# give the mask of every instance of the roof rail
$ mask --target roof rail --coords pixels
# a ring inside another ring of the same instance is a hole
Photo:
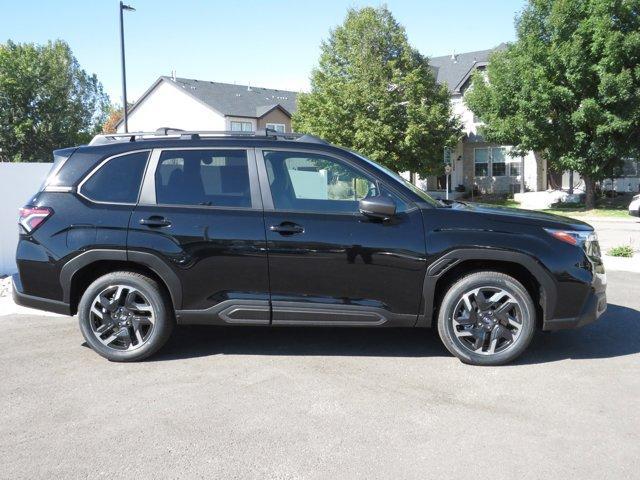
[[[168,127],[162,127],[153,132],[137,132],[100,134],[95,136],[88,145],[102,145],[114,142],[134,142],[140,140],[169,139],[189,139],[194,140],[202,138],[222,137],[233,138],[260,137],[285,140],[297,140],[303,137],[311,137],[308,135],[293,133],[285,133],[270,129],[260,129],[254,132],[228,131],[187,131],[180,129]]]

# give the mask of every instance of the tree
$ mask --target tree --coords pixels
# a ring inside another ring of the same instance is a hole
[[[640,148],[640,0],[531,0],[516,21],[517,40],[505,50],[492,55],[485,75],[478,72],[465,99],[470,108],[485,122],[483,133],[489,141],[513,144],[520,150],[535,150],[545,155],[551,167],[561,171],[570,169],[579,172],[585,181],[587,209],[595,206],[595,182],[610,176],[625,157],[637,156]]]
[[[122,119],[124,115],[124,110],[122,106],[118,105],[113,105],[109,107],[108,113],[104,122],[102,126],[101,133],[117,133],[117,125]],[[129,112],[134,104],[127,102]]]
[[[388,8],[350,9],[343,24],[331,32],[328,40],[322,43],[319,64],[312,72],[310,93],[298,96],[298,108],[293,118],[295,130],[320,136],[329,141],[360,152],[396,171],[410,171],[425,175],[435,172],[437,166],[441,165],[443,146],[455,143],[460,133],[458,122],[452,114],[449,95],[445,87],[437,84],[427,59],[409,45],[404,28],[397,23]]]
[[[52,149],[85,143],[97,132],[104,121],[109,104],[109,100],[96,76],[87,74],[80,66],[66,43],[60,40],[43,45],[7,43],[0,45],[0,147],[5,157],[12,161],[50,161]]]

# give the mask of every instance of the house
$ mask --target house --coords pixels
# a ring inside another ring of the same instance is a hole
[[[268,128],[283,132],[291,132],[291,117],[296,108],[296,92],[181,78],[161,76],[138,100],[129,111],[128,120],[128,128],[129,132],[144,131],[154,131],[159,128],[166,127],[179,128],[184,130],[235,131],[255,131],[259,129]],[[124,132],[124,122],[120,121],[117,126],[117,132]]]
[[[482,71],[486,68],[491,52],[506,48],[504,43],[493,49],[430,58],[430,64],[434,71],[437,82],[446,85],[450,93],[453,112],[462,121],[464,136],[452,152],[451,157],[451,189],[464,185],[466,192],[476,189],[482,193],[512,193],[519,192],[521,188],[521,181],[524,180],[525,189],[533,191],[545,190],[547,186],[547,168],[545,160],[533,152],[528,152],[523,158],[510,156],[511,147],[487,142],[479,132],[480,122],[466,105],[463,99],[465,92],[470,86],[473,73],[478,70]],[[430,177],[418,181],[420,187],[431,192],[444,189],[445,181],[443,177]]]

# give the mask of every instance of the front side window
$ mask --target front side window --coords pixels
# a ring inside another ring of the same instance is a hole
[[[231,131],[246,132],[253,132],[252,123],[250,122],[231,121],[230,123]]]
[[[318,154],[275,151],[264,152],[265,163],[275,209],[317,212],[354,213],[359,212],[359,200],[380,194],[392,196],[399,210],[406,209],[401,201],[388,193],[385,189],[381,190],[374,179],[343,162],[334,158]]]
[[[166,150],[161,153],[155,175],[156,200],[158,204],[177,205],[236,207],[251,207],[251,198],[247,157],[245,150]]]
[[[276,131],[280,133],[285,133],[285,126],[284,124],[268,123],[267,122],[266,127],[267,129],[271,129]]]
[[[110,159],[83,183],[80,189],[80,193],[89,199],[99,202],[136,204],[143,174],[149,154],[147,151],[123,155]]]

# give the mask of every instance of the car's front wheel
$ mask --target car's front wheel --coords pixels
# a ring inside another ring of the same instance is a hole
[[[439,334],[446,348],[463,362],[476,365],[500,365],[512,361],[522,353],[532,340],[535,329],[536,316],[534,304],[526,288],[515,278],[499,272],[484,271],[473,273],[462,278],[451,286],[444,296],[439,310],[438,325]]]
[[[135,272],[122,271],[107,274],[94,281],[85,291],[78,306],[78,313],[80,328],[88,345],[99,354],[112,361],[133,361],[145,359],[162,347],[169,337],[175,323],[171,306],[165,293],[155,280]]]

